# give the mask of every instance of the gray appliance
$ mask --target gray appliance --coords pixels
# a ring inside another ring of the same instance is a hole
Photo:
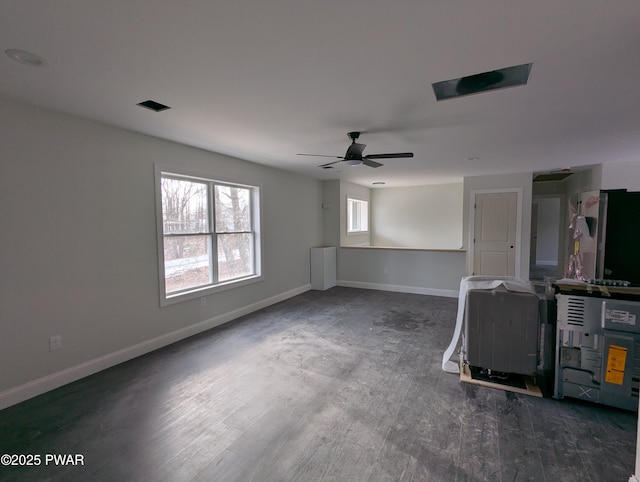
[[[467,291],[465,309],[465,335],[463,347],[463,358],[471,366],[507,373],[527,375],[535,375],[538,363],[539,343],[539,299],[535,293],[509,291],[502,285],[491,290],[471,289]]]
[[[638,407],[638,401],[640,373],[640,301],[632,301],[607,297],[570,295],[560,293],[557,298],[556,371],[554,390],[554,398],[572,397],[635,411]]]

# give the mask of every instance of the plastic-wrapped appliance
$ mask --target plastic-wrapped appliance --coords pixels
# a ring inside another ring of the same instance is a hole
[[[529,292],[523,291],[510,291],[504,284],[491,289],[469,289],[466,294],[463,354],[464,360],[471,366],[500,372],[535,376],[538,364],[540,327],[539,320],[539,298],[533,289]]]

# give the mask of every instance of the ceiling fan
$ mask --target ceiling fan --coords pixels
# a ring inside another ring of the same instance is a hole
[[[369,167],[377,168],[384,165],[373,160],[374,159],[407,158],[411,158],[415,155],[411,152],[399,153],[375,154],[363,155],[365,144],[361,144],[356,142],[360,135],[360,132],[350,132],[346,135],[353,141],[348,148],[344,157],[313,154],[297,154],[303,156],[328,157],[340,159],[339,160],[318,166],[324,169],[330,169],[335,164],[343,162],[351,166],[363,164]]]

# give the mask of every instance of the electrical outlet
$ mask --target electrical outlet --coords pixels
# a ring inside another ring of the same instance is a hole
[[[201,306],[205,306],[206,304],[206,299],[205,297],[201,297]]]
[[[62,339],[61,335],[55,335],[50,337],[50,351],[53,351],[60,350],[62,346]]]

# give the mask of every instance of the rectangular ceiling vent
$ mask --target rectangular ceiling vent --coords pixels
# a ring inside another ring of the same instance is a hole
[[[487,91],[526,84],[532,67],[532,63],[524,64],[453,79],[439,82],[432,84],[437,101],[479,93]]]
[[[152,100],[146,100],[148,101],[141,102],[136,105],[158,112],[170,109],[170,107],[166,105],[156,102]]]
[[[542,182],[559,181],[563,180],[573,174],[565,171],[563,172],[559,172],[543,174],[536,175],[532,182]]]

